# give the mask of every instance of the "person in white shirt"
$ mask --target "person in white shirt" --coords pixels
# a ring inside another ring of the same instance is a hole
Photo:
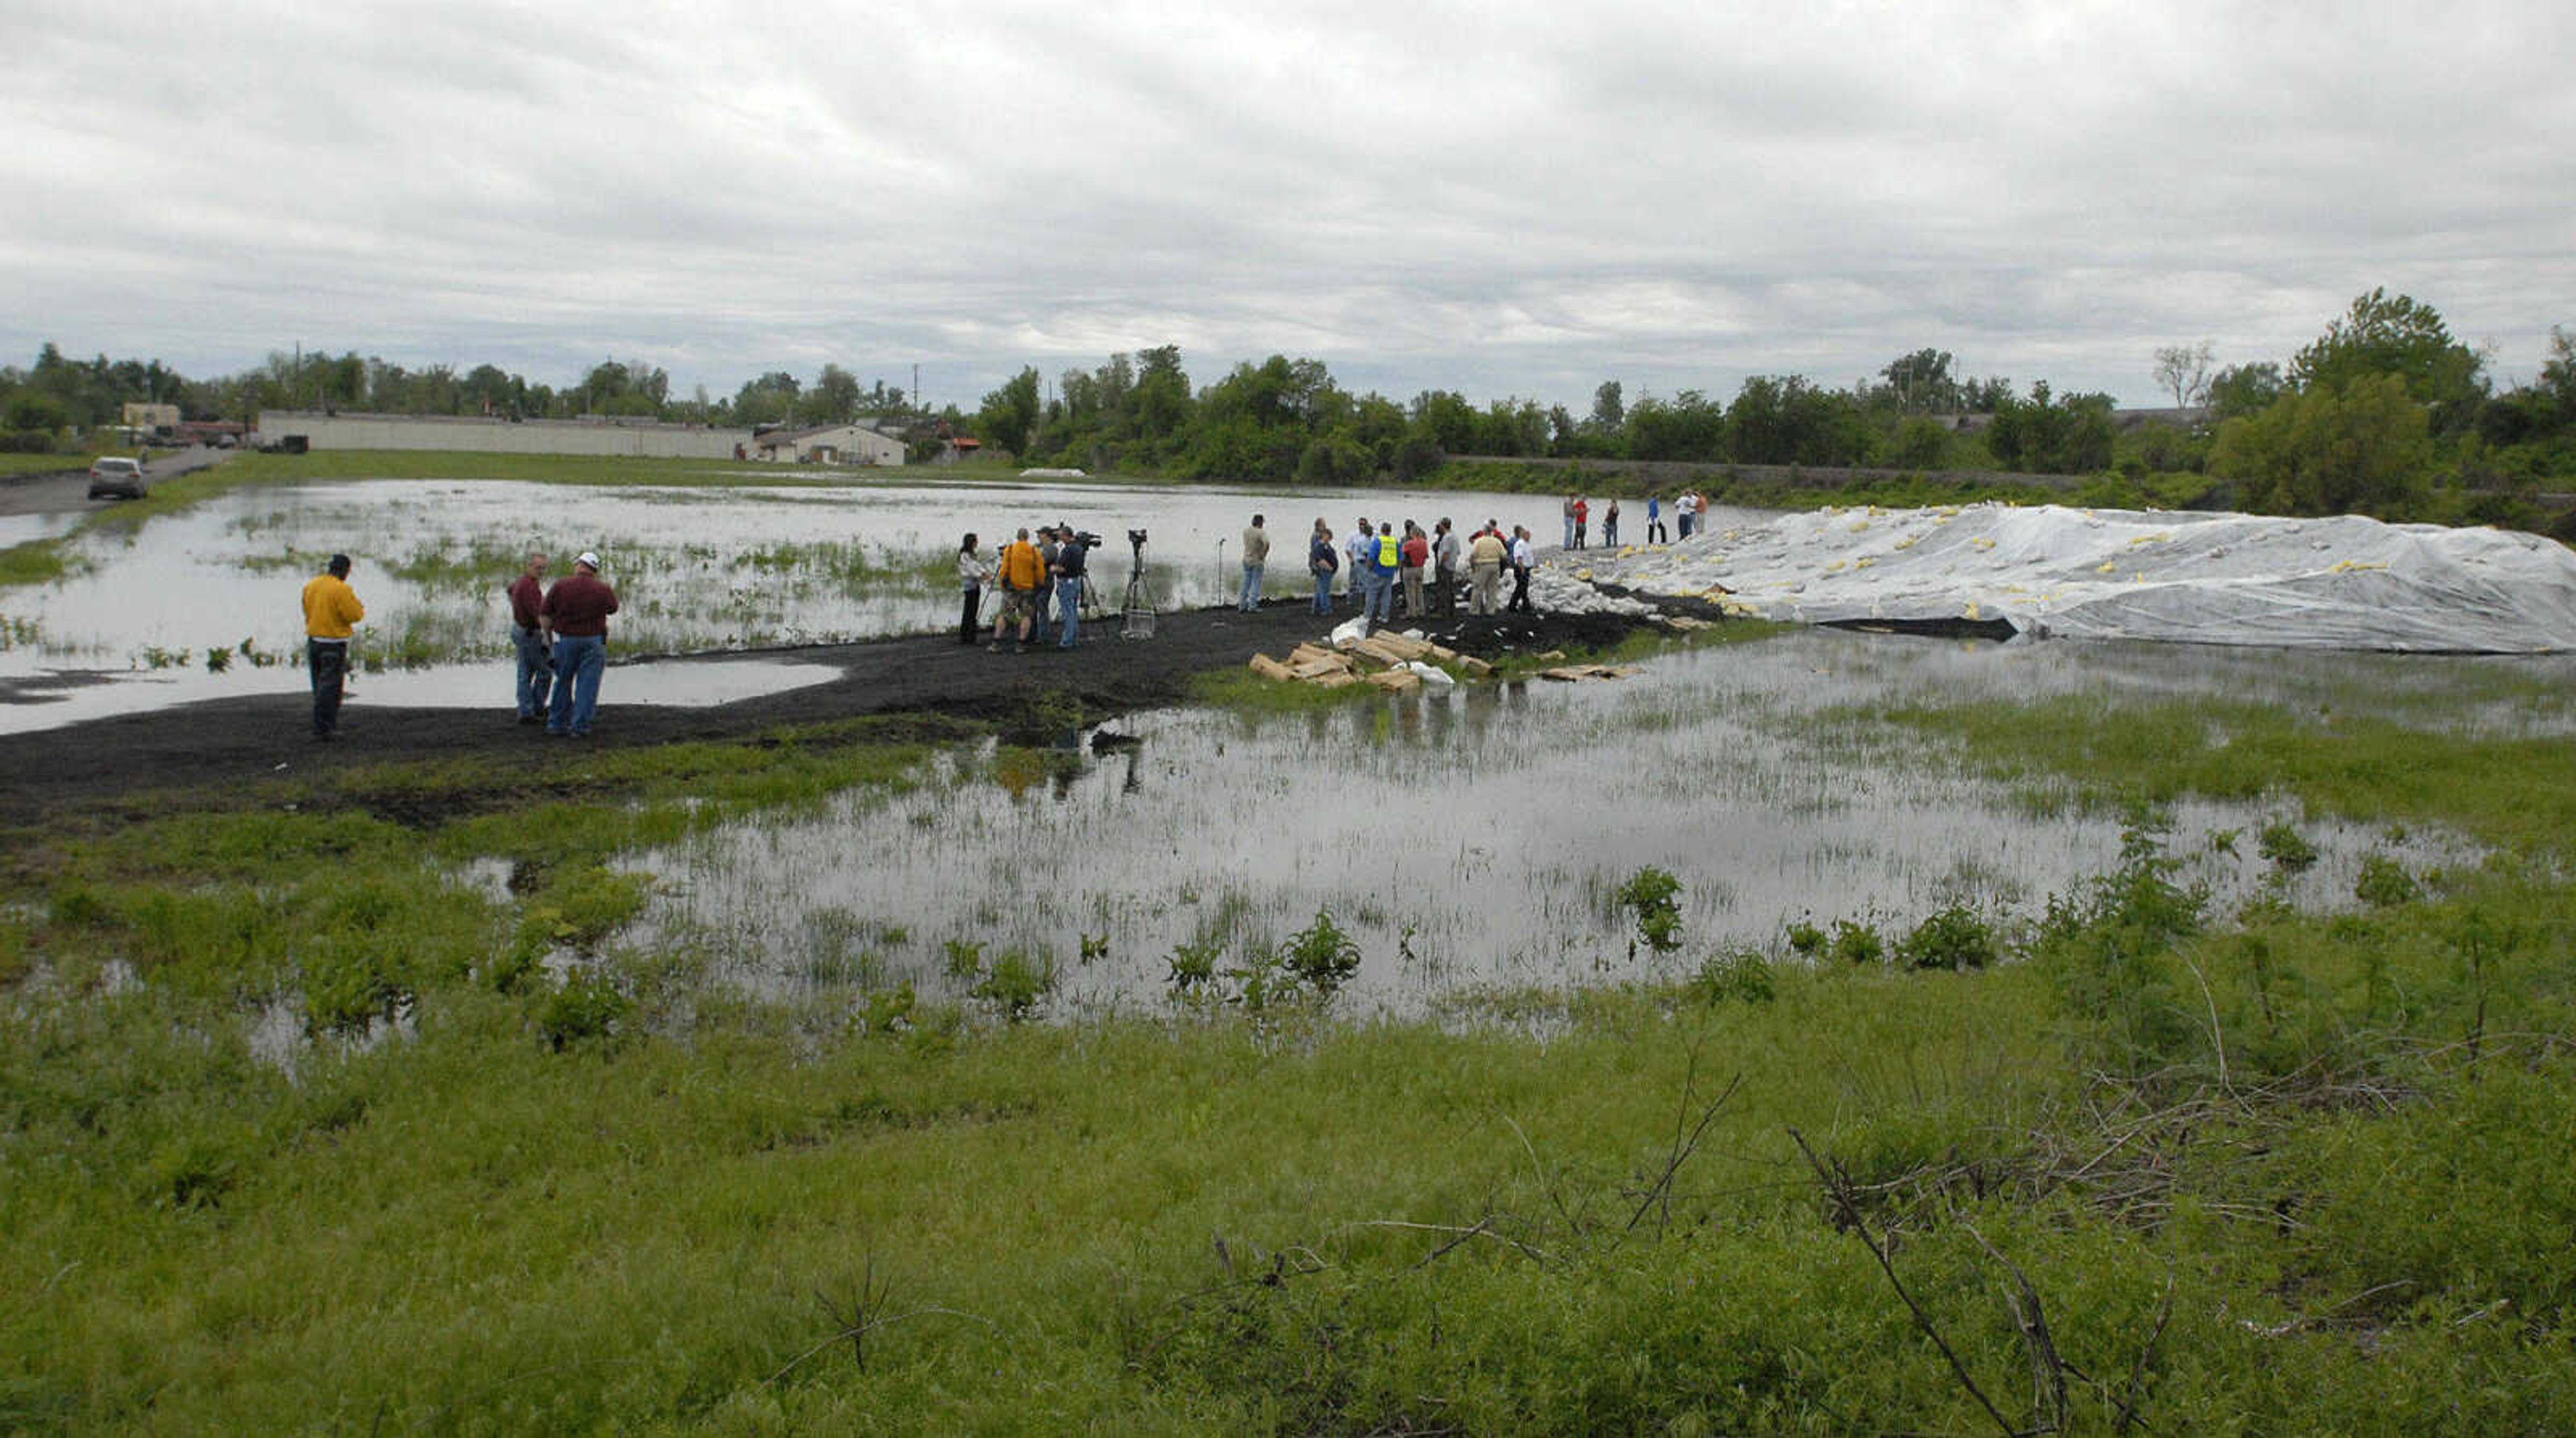
[[[992,582],[993,571],[975,533],[965,533],[956,561],[957,576],[962,590],[963,604],[960,638],[961,644],[971,646],[978,642],[980,627],[978,622],[984,589]]]
[[[1375,532],[1365,516],[1357,518],[1354,531],[1345,541],[1347,592],[1364,614],[1368,604],[1364,570],[1375,548]]]
[[[1526,526],[1515,526],[1509,552],[1513,571],[1514,592],[1506,608],[1510,611],[1533,614],[1535,610],[1528,597],[1529,578],[1534,562],[1534,550]]]
[[[1454,617],[1460,575],[1462,546],[1450,519],[1444,516],[1435,525],[1434,559],[1439,611],[1443,617]]]

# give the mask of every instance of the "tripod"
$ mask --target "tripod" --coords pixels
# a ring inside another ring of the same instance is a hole
[[[1122,639],[1144,639],[1153,637],[1155,630],[1155,614],[1146,580],[1146,570],[1142,555],[1144,541],[1141,533],[1131,533],[1131,568],[1122,604]]]

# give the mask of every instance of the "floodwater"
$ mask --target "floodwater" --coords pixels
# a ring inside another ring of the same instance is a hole
[[[1287,717],[1163,710],[1115,726],[1138,741],[1124,752],[958,757],[909,795],[847,795],[815,817],[750,819],[637,859],[659,894],[632,938],[697,946],[724,980],[776,998],[909,983],[924,994],[959,996],[971,983],[951,971],[952,946],[979,945],[984,962],[1013,951],[1056,971],[1053,1013],[1145,1008],[1167,1001],[1176,947],[1215,944],[1221,969],[1307,926],[1322,909],[1358,941],[1362,967],[1340,1002],[1364,1012],[1429,1013],[1447,997],[1500,987],[1560,987],[1678,972],[1737,944],[1777,951],[1788,922],[1862,921],[1892,942],[1928,914],[1960,902],[2009,922],[2117,862],[2119,819],[2033,808],[1864,716],[1873,705],[2010,701],[2069,692],[2121,698],[2200,694],[2351,707],[2499,732],[2567,732],[2568,712],[2454,702],[2481,668],[2546,662],[2262,654],[2156,645],[1965,643],[1807,629],[1761,642],[1668,655],[1621,683],[1484,685]],[[2288,818],[2323,856],[2286,890],[2302,906],[2348,907],[2361,858],[2380,852],[2417,871],[2476,858],[2459,840],[2301,821],[2288,805],[2186,805],[2174,814],[2173,851],[2226,905],[2273,881],[2254,839],[2267,823]],[[1633,958],[1611,894],[1647,864],[1680,878],[1686,942],[1671,959]]]
[[[0,733],[209,698],[294,689],[302,685],[300,587],[336,551],[354,556],[353,585],[369,612],[352,652],[363,694],[377,687],[376,673],[422,671],[425,692],[492,687],[435,671],[508,663],[506,584],[532,547],[549,552],[559,576],[581,550],[598,551],[623,608],[612,624],[612,654],[679,654],[855,639],[939,629],[956,622],[955,551],[964,532],[977,531],[989,552],[1015,528],[1062,522],[1104,537],[1093,581],[1112,604],[1122,599],[1137,552],[1127,535],[1144,530],[1145,598],[1159,608],[1202,606],[1233,596],[1240,582],[1240,530],[1262,511],[1275,546],[1266,589],[1282,597],[1304,591],[1303,538],[1319,513],[1341,533],[1360,515],[1540,523],[1556,508],[1550,497],[1336,490],[1285,495],[1233,489],[1076,483],[581,487],[517,481],[379,481],[235,490],[180,514],[85,529],[67,544],[71,572],[56,582],[0,590]],[[7,519],[6,542],[61,533],[64,516]],[[620,701],[650,693],[620,674]]]

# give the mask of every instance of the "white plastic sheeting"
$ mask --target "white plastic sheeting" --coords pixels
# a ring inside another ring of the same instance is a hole
[[[1743,612],[1791,622],[2006,620],[2022,633],[2041,636],[2408,651],[2518,653],[2576,649],[2576,553],[2544,537],[2486,528],[2393,525],[2355,516],[2307,520],[2239,515],[1976,505],[1913,510],[1846,510],[1786,515],[1669,545],[1556,556],[1550,563],[1564,577],[1653,595],[1716,598]]]

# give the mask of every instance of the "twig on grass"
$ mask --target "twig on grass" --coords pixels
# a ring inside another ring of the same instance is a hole
[[[1656,1234],[1660,1239],[1670,1223],[1670,1194],[1677,1174],[1694,1153],[1710,1125],[1743,1082],[1740,1073],[1730,1080],[1723,1091],[1700,1111],[1695,1122],[1690,1118],[1690,1108],[1695,1092],[1698,1051],[1694,1045],[1676,1118],[1674,1138],[1663,1169],[1649,1186],[1625,1227],[1632,1234],[1650,1210],[1659,1212]]]
[[[1886,1245],[1873,1231],[1841,1169],[1822,1160],[1796,1128],[1790,1127],[1789,1134],[1826,1189],[1843,1221],[1860,1237],[1920,1329],[1942,1354],[1960,1383],[2008,1438],[2022,1438],[2019,1432],[1983,1392],[1949,1343],[1897,1274]]]

